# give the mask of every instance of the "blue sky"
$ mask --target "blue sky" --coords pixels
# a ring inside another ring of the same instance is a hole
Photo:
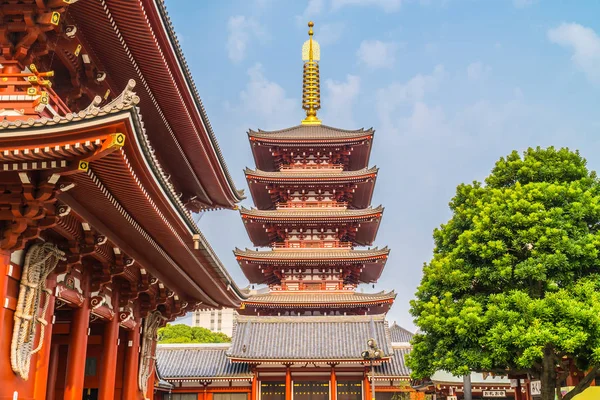
[[[407,307],[421,278],[422,265],[432,257],[432,230],[451,217],[447,205],[459,183],[484,179],[500,156],[532,146],[565,146],[582,151],[592,169],[600,170],[600,16],[600,2],[593,0],[564,1],[536,0],[253,0],[223,1],[167,0],[167,7],[232,175],[240,188],[247,188],[242,169],[253,164],[246,133],[249,128],[276,129],[297,125],[304,116],[300,107],[302,68],[301,47],[307,36],[307,21],[315,21],[315,39],[321,43],[322,121],[328,125],[349,129],[374,127],[377,132],[370,162],[380,168],[373,205],[383,204],[386,208],[376,244],[393,248],[380,283],[364,291],[395,289],[399,293],[388,319],[414,329]],[[240,287],[248,285],[231,252],[234,247],[251,247],[237,211],[222,211],[203,214],[199,225]],[[252,205],[250,198],[242,204]]]

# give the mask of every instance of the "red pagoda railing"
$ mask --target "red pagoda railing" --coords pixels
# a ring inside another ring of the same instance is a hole
[[[277,203],[276,206],[277,209],[307,208],[344,208],[348,206],[348,202],[323,201],[316,201],[312,202],[306,201],[302,201],[294,202],[290,201],[285,203]]]
[[[352,242],[338,241],[308,241],[304,240],[302,241],[289,241],[282,243],[273,243],[272,246],[273,249],[287,249],[310,248],[352,248]]]

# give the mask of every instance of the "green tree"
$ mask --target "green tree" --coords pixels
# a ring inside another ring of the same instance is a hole
[[[208,329],[200,327],[193,327],[183,324],[178,324],[174,325],[168,324],[164,327],[159,329],[158,334],[159,343],[226,343],[231,341],[231,338],[220,332],[213,332]]]
[[[416,379],[430,376],[437,370],[445,370],[459,376],[475,371],[503,374],[530,374],[542,381],[542,400],[569,399],[587,388],[597,373],[600,365],[600,185],[595,173],[588,171],[585,160],[576,151],[548,149],[529,149],[521,156],[516,151],[498,161],[485,183],[460,184],[450,204],[452,219],[434,232],[435,249],[432,260],[424,266],[424,275],[411,306],[411,312],[422,332],[413,338],[413,350],[407,361]],[[569,362],[587,374],[574,389],[563,397],[558,389],[569,373]]]

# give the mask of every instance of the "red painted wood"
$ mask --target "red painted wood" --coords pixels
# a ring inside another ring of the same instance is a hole
[[[45,319],[48,323],[45,328],[44,337],[44,342],[42,348],[37,356],[35,379],[35,384],[34,399],[45,399],[49,378],[48,379],[51,359],[53,326],[52,321],[54,313],[55,296],[49,294],[49,301]],[[49,284],[48,287],[54,287],[54,284]],[[48,296],[48,294],[44,294],[44,296]]]
[[[47,400],[51,400],[55,399],[56,384],[58,377],[58,370],[60,350],[60,345],[54,343],[51,347],[49,364],[48,371],[46,393],[44,398]]]
[[[141,394],[138,388],[138,370],[139,356],[140,334],[139,327],[140,321],[139,316],[136,321],[136,328],[132,331],[128,332],[125,356],[125,362],[123,378],[123,391],[122,400],[137,400],[141,398]]]
[[[18,296],[19,283],[14,278],[12,274],[9,277],[10,263],[10,252],[3,250],[0,254],[0,399],[12,399],[16,391],[19,399],[34,399],[33,395],[35,379],[33,379],[35,366],[35,362],[31,363],[30,378],[28,381],[24,381],[19,377],[13,373],[10,358],[10,349],[11,345],[14,321],[14,308],[5,308],[5,301],[9,298],[9,304],[16,304],[16,300]]]
[[[87,277],[81,282],[85,287],[84,292],[86,299],[80,308],[74,310],[70,333],[70,340],[67,358],[67,366],[64,396],[64,400],[81,400],[83,395],[85,372],[85,365],[88,341],[88,333],[90,313],[89,300],[87,297],[89,283]]]
[[[113,290],[112,297],[112,303],[117,310],[112,320],[105,323],[104,330],[103,353],[102,362],[100,372],[100,376],[98,400],[113,400],[115,391],[115,383],[117,364],[119,329],[118,304],[119,304],[119,290]]]
[[[336,371],[334,366],[331,367],[330,388],[330,394],[331,392],[330,400],[337,400],[337,386]]]
[[[285,379],[286,385],[286,395],[285,399],[288,400],[292,400],[292,393],[293,387],[292,389],[291,371],[290,366],[286,366],[286,381]]]

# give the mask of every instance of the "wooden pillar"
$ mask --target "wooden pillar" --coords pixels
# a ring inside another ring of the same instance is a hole
[[[89,293],[89,282],[87,277],[83,277],[82,283],[85,299],[81,307],[73,311],[73,317],[71,322],[68,353],[64,396],[64,400],[81,400],[83,396],[86,357],[90,314],[89,301],[88,297]]]
[[[524,380],[522,379],[517,379],[517,386],[514,388],[515,392],[515,400],[525,400],[525,397],[522,391],[522,387],[524,383]]]
[[[114,398],[118,348],[119,332],[119,315],[118,311],[119,305],[119,289],[113,286],[112,301],[113,306],[116,310],[112,320],[107,322],[104,327],[103,348],[103,354],[101,367],[99,373],[99,381],[98,400],[113,400]]]
[[[251,393],[250,400],[257,400],[258,398],[258,377],[256,371],[253,375],[252,379],[251,388]]]
[[[60,351],[60,344],[55,344],[51,346],[49,365],[48,371],[46,393],[44,398],[38,398],[40,399],[53,400],[55,397],[56,384],[58,372],[58,367]]]
[[[153,338],[151,349],[151,356],[150,363],[149,367],[151,372],[148,379],[147,392],[145,395],[145,399],[152,399],[154,392],[154,386],[156,375],[156,362],[155,358],[157,342]],[[204,399],[206,400],[206,395]],[[205,392],[206,394],[206,389]]]
[[[369,400],[371,396],[371,389],[367,371],[365,368],[364,380],[363,385],[363,396],[364,400]]]
[[[50,375],[52,343],[52,334],[55,300],[55,296],[44,292],[44,296],[49,296],[48,308],[44,318],[47,322],[44,333],[44,338],[42,348],[38,354],[37,358],[35,376],[35,382],[34,399],[45,399],[47,387],[49,386],[50,380],[49,375]],[[47,281],[47,287],[50,289],[54,288],[56,283],[56,275],[52,274]],[[46,300],[43,297],[42,302]]]
[[[292,391],[291,370],[290,365],[286,365],[286,376],[285,381],[286,389],[285,396],[285,400],[291,400],[292,398]]]
[[[337,400],[337,379],[335,370],[335,366],[333,363],[331,366],[330,387],[330,391],[331,395],[330,400]]]
[[[15,391],[19,391],[19,397],[21,397],[23,391],[20,385],[22,381],[13,373],[10,358],[10,352],[14,321],[13,319],[18,293],[18,281],[14,278],[16,274],[12,271],[9,251],[3,250],[0,253],[0,398],[5,398],[9,399],[13,398]]]
[[[140,392],[138,388],[139,349],[140,345],[140,319],[136,317],[136,325],[133,331],[128,332],[128,341],[125,354],[125,361],[123,383],[123,400],[138,400],[140,397]]]

